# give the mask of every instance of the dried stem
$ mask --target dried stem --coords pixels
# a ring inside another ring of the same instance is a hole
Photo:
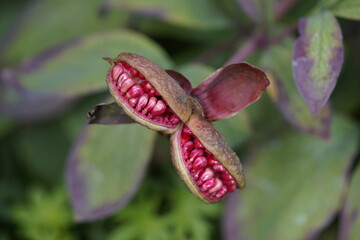
[[[265,32],[266,31],[258,29],[260,30],[256,30],[246,43],[227,61],[225,65],[232,64],[232,63],[241,62],[251,55],[257,50],[262,43],[265,36]]]

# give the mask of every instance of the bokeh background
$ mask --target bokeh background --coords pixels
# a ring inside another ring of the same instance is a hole
[[[343,239],[360,239],[360,201],[359,130],[360,108],[360,23],[349,19],[339,18],[344,40],[345,56],[340,77],[329,102],[317,117],[311,114],[295,85],[291,63],[294,42],[297,36],[296,25],[299,19],[331,7],[337,0],[269,0],[238,1],[232,0],[38,0],[1,0],[0,5],[0,239],[59,240],[75,239],[144,240],[181,239],[208,240],[214,239],[277,240],[316,239],[322,240]],[[220,203],[212,205],[203,204],[186,189],[172,165],[168,138],[135,124],[117,125],[87,125],[87,112],[98,103],[111,102],[111,97],[106,90],[105,75],[109,67],[102,57],[115,57],[122,51],[139,53],[167,69],[174,69],[188,77],[195,87],[215,70],[231,62],[246,61],[266,70],[272,85],[261,99],[233,117],[214,123],[243,161],[248,184],[244,191],[238,191]],[[75,157],[84,181],[84,190],[77,199],[69,196],[69,160]],[[360,5],[354,0],[354,18],[360,19]],[[100,216],[97,211],[110,204],[112,209]],[[287,101],[279,101],[283,96]]]

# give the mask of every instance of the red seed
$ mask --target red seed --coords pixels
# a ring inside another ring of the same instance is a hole
[[[186,135],[192,135],[192,133],[190,129],[189,129],[186,125],[183,129],[182,133]]]
[[[190,152],[193,148],[194,145],[192,141],[188,141],[184,143],[182,147],[182,148],[184,152]]]
[[[123,61],[120,62],[126,69],[130,69],[131,67],[127,62]]]
[[[176,125],[180,122],[180,120],[176,115],[172,115],[169,120],[171,123],[171,124]]]
[[[128,90],[126,96],[130,98],[135,98],[139,97],[144,94],[143,90],[139,84],[135,85]]]
[[[144,79],[146,78],[142,75],[144,74],[141,74],[139,71],[138,76],[140,79]]]
[[[209,155],[211,156],[208,156],[208,164],[212,166],[220,164],[213,155]]]
[[[147,105],[149,98],[147,94],[146,93],[141,96],[140,97],[136,107],[136,111],[140,111]]]
[[[223,165],[217,164],[218,165],[214,165],[213,168],[215,171],[220,172],[225,172],[226,170],[226,169]]]
[[[192,164],[190,162],[186,162],[185,165],[188,170],[190,170],[192,168]]]
[[[214,173],[210,168],[206,168],[200,175],[199,181],[200,180],[201,182],[205,182],[214,177]]]
[[[204,148],[204,147],[200,141],[200,140],[196,138],[194,141],[195,147],[196,148]]]
[[[228,191],[227,187],[226,186],[222,186],[218,192],[217,191],[216,197],[219,198],[223,197]]]
[[[212,188],[215,184],[216,182],[214,178],[211,179],[207,181],[201,186],[200,190],[203,191],[207,191]]]
[[[120,87],[120,91],[124,93],[128,91],[129,89],[135,85],[135,83],[133,79],[129,78],[128,78],[121,82],[121,85],[120,84],[120,80],[119,83]]]
[[[153,89],[148,92],[148,93],[150,97],[154,97],[155,95],[155,90]]]
[[[229,173],[227,170],[226,173],[225,171],[222,175],[222,178],[225,180],[232,180],[233,178]]]
[[[207,161],[205,157],[201,156],[199,157],[197,157],[193,164],[193,168],[194,170],[198,170],[203,168],[207,165]]]
[[[201,169],[196,171],[193,173],[193,178],[196,180],[198,180],[199,177],[201,172],[204,170]]]
[[[189,156],[191,162],[192,162],[199,156],[203,156],[204,153],[202,149],[195,149],[193,150],[192,150]]]
[[[236,185],[236,181],[234,180],[225,180],[224,183],[229,186],[234,185]]]
[[[130,99],[129,100],[129,104],[134,107],[135,107],[135,106],[137,103],[139,99],[140,98],[132,98]]]
[[[152,110],[151,113],[153,116],[157,116],[160,115],[165,112],[166,108],[166,107],[165,103],[161,100],[158,100],[156,104]]]
[[[123,69],[121,65],[118,64],[114,66],[111,73],[112,75],[113,80],[116,81],[117,81],[119,76],[123,71]]]
[[[144,114],[149,112],[153,109],[156,104],[157,100],[155,97],[151,97],[148,102],[147,106],[143,109],[143,112]],[[151,114],[148,115],[152,116]]]
[[[219,178],[215,178],[215,183],[213,187],[209,190],[209,193],[214,193],[220,190],[223,185],[223,183]]]
[[[144,91],[144,92],[148,92],[153,89],[152,88],[151,84],[147,81],[142,81],[140,84],[142,87]]]
[[[232,186],[228,186],[228,192],[230,192],[230,193],[235,191],[236,187],[236,185],[230,185]]]
[[[129,70],[131,75],[134,77],[138,76],[138,70],[134,69],[135,68],[130,68]]]

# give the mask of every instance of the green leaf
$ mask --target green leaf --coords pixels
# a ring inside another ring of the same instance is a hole
[[[331,10],[336,16],[346,18],[352,20],[360,20],[360,1],[356,0],[343,0],[341,1],[340,1],[336,4],[332,6]]]
[[[124,9],[139,15],[148,16],[174,25],[194,29],[208,30],[219,29],[227,25],[227,21],[217,10],[212,1],[206,0],[199,0],[195,1],[189,0],[184,0],[180,1],[174,0],[169,0],[165,1],[159,0],[139,0],[135,1],[129,0],[107,0],[106,6],[110,8]]]
[[[245,167],[247,178],[247,189],[241,194],[239,199],[234,198],[228,206],[227,223],[232,225],[225,225],[228,233],[235,233],[236,239],[293,239],[307,239],[328,224],[340,207],[346,185],[345,175],[353,157],[357,153],[358,139],[359,135],[357,125],[347,119],[336,115],[334,119],[331,134],[332,138],[326,141],[306,135],[291,132],[278,138],[272,138],[265,144],[255,147],[249,166]]]
[[[331,114],[328,106],[322,109],[318,115],[312,115],[298,91],[295,84],[291,67],[292,47],[293,43],[290,39],[277,46],[271,48],[262,55],[261,65],[266,71],[271,83],[267,91],[271,98],[275,103],[283,115],[292,125],[305,132],[325,138],[329,137],[329,133]]]
[[[40,0],[31,4],[20,19],[15,26],[16,33],[9,43],[5,50],[3,58],[5,63],[12,64],[36,55],[43,51],[61,43],[101,30],[114,29],[121,26],[125,21],[127,15],[116,13],[110,13],[104,16],[100,16],[100,8],[101,0],[79,0],[75,1],[69,0]]]
[[[155,43],[143,35],[123,29],[121,30],[97,33],[86,37],[61,50],[49,57],[41,57],[32,59],[20,70],[13,70],[12,74],[8,74],[10,82],[18,80],[24,89],[15,97],[9,98],[7,105],[1,107],[2,113],[21,119],[32,118],[43,115],[47,116],[55,114],[71,105],[68,102],[84,95],[105,91],[106,87],[105,78],[110,65],[101,57],[115,57],[122,52],[131,52],[139,54],[155,62],[165,68],[169,68],[173,65],[170,60],[162,49]]]
[[[37,179],[49,185],[59,183],[63,178],[64,167],[66,158],[70,147],[70,143],[68,137],[63,130],[64,130],[59,121],[44,123],[38,125],[34,125],[26,129],[22,129],[22,130],[16,139],[16,143],[17,153],[22,164],[26,169],[29,175],[36,179]]]
[[[109,67],[108,63],[101,59],[104,57],[115,57],[122,52],[129,52],[136,53],[150,59],[160,65],[167,68],[171,67],[171,63],[169,59],[161,48],[149,39],[143,35],[126,30],[114,31],[98,33],[84,38],[65,50],[61,52],[55,57],[50,59],[43,64],[41,68],[35,69],[29,73],[24,73],[19,76],[25,88],[29,91],[36,93],[54,93],[68,97],[86,94],[90,92],[97,92],[106,88],[105,77]]]
[[[118,125],[114,126],[102,125],[88,125],[79,137],[70,156],[69,163],[67,170],[67,181],[70,192],[76,219],[79,221],[91,220],[101,218],[111,214],[123,206],[131,199],[138,187],[143,177],[146,167],[151,155],[155,133],[139,125]]]
[[[292,64],[296,83],[299,90],[311,111],[314,115],[318,114],[329,98],[336,84],[342,66],[344,49],[342,39],[342,34],[341,29],[336,19],[330,11],[322,11],[321,12],[306,19],[299,20],[299,29],[300,35],[295,44]]]
[[[348,192],[346,202],[343,210],[341,214],[341,218],[340,223],[341,229],[340,227],[341,233],[340,231],[341,240],[356,240],[360,238],[360,206],[359,202],[360,196],[360,187],[359,189],[360,181],[360,167],[357,168],[352,177],[350,186]]]

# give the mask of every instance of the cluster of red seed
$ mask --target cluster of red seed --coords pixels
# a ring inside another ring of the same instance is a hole
[[[154,122],[172,127],[176,126],[180,121],[179,117],[174,113],[161,96],[151,84],[145,78],[138,70],[132,67],[127,63],[123,61],[119,61],[111,70],[110,76],[113,87],[124,102],[126,102],[128,106],[136,110],[138,114]]]
[[[216,159],[214,155],[205,148],[196,136],[192,134],[191,130],[185,125],[181,132],[180,139],[182,158],[187,169],[191,176],[193,181],[197,186],[198,188],[207,199],[211,201],[217,201],[229,192],[233,192],[236,188],[237,184],[234,178],[222,164]]]

